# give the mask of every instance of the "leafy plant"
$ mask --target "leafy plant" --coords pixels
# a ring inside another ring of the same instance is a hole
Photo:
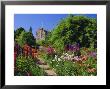
[[[97,32],[96,27],[97,29],[96,19],[87,17],[85,16],[79,16],[69,15],[69,16],[61,20],[57,26],[51,31],[51,35],[49,37],[48,41],[57,49],[61,51],[63,51],[65,46],[65,45],[79,43],[80,45],[80,47],[86,47],[88,48],[94,46],[92,47],[96,48],[97,42]]]
[[[29,32],[24,31],[26,30],[21,30],[20,28],[15,31],[20,33],[18,34],[16,32],[16,36],[17,36],[15,40],[22,48],[24,44],[27,44],[31,46],[34,46],[36,43],[35,39],[32,32],[32,29],[31,26]],[[20,29],[20,32],[19,31]]]
[[[45,73],[43,69],[39,68],[37,64],[35,62],[31,57],[27,58],[26,58],[22,56],[18,56],[16,60],[16,67],[15,74],[18,75],[25,76],[23,75],[31,74],[33,76],[38,76],[46,74]]]

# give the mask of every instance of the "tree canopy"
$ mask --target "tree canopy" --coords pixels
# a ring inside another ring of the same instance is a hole
[[[52,44],[53,44],[53,46],[60,50],[64,50],[63,49],[66,44],[70,44],[79,43],[80,45],[80,47],[88,47],[86,48],[92,47],[96,48],[97,44],[97,23],[95,18],[91,18],[84,16],[78,16],[70,15],[66,18],[62,19],[59,23],[52,31],[48,41]]]
[[[14,31],[14,38],[16,38],[23,32],[21,31],[25,31],[25,29],[21,27],[15,30]]]
[[[28,32],[24,30],[21,30],[25,28],[20,29],[22,28],[18,28],[15,33],[18,32],[19,32],[19,36],[17,33],[15,37],[16,37],[15,40],[22,48],[24,44],[27,44],[31,46],[35,46],[36,42],[35,44],[35,39],[32,33],[32,28],[30,26],[29,32]]]

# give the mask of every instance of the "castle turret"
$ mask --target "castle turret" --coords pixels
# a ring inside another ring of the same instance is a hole
[[[45,28],[40,28],[36,33],[36,41],[43,40],[45,40],[46,36],[48,33],[49,32],[43,29]]]

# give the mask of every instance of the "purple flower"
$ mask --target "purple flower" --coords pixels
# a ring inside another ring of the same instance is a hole
[[[71,46],[70,50],[75,52],[79,50],[79,46],[75,44],[76,45],[71,45]]]
[[[91,52],[90,51],[89,56],[96,58],[97,54],[96,52]]]
[[[65,46],[65,48],[66,51],[71,51],[75,52],[79,50],[80,48],[78,44],[70,45],[71,44]]]

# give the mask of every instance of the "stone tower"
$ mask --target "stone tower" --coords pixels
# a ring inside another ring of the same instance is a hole
[[[45,40],[45,38],[48,33],[49,32],[43,29],[45,28],[41,28],[37,30],[39,31],[36,32],[36,41],[43,40]]]

